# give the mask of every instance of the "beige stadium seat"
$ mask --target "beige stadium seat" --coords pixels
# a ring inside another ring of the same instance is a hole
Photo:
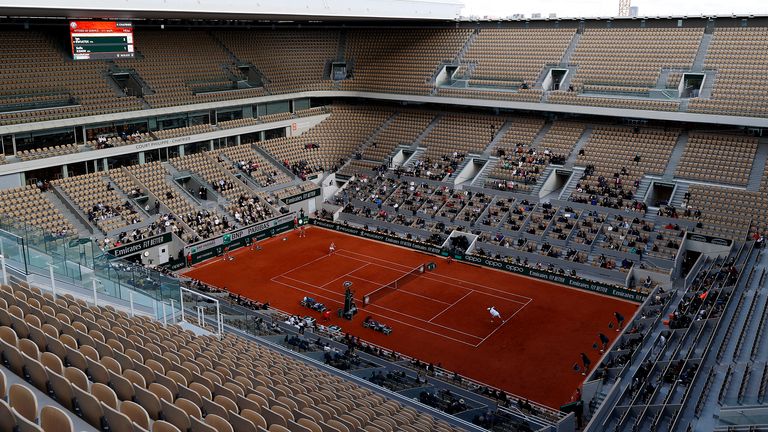
[[[37,399],[32,391],[20,384],[12,384],[8,391],[9,395],[9,401],[10,407],[18,412],[22,416],[33,423],[37,423],[38,407]]]
[[[170,423],[161,420],[153,421],[152,428],[152,432],[182,432],[178,428]]]
[[[74,426],[72,420],[69,415],[60,409],[55,407],[46,405],[42,407],[40,415],[40,427],[46,432],[74,432]]]

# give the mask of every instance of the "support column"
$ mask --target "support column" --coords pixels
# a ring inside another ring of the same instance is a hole
[[[8,285],[7,271],[6,269],[5,258],[3,254],[0,254],[0,268],[2,272],[2,280],[4,285]]]

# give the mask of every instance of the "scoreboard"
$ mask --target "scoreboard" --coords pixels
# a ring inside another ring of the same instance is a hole
[[[131,22],[99,21],[70,21],[70,35],[72,50],[73,60],[134,58],[133,28]]]

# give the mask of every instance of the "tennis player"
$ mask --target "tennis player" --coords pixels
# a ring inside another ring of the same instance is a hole
[[[225,246],[223,251],[224,259],[229,261],[233,261],[234,259],[235,258],[231,255],[230,250],[228,246]]]
[[[491,321],[492,323],[496,321],[493,321],[498,318],[500,320],[502,320],[499,312],[494,308],[496,307],[492,306],[488,308],[487,309],[491,316]]]
[[[331,242],[329,246],[329,255],[333,254],[335,252],[336,248],[336,247],[334,242]]]

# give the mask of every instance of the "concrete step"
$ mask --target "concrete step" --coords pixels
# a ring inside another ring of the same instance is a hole
[[[395,112],[390,116],[375,129],[368,138],[359,145],[353,152],[353,154],[359,152],[361,153],[373,143],[381,132],[387,128],[394,120],[398,116],[399,112]]]
[[[489,143],[484,150],[482,154],[488,156],[490,156],[498,143],[506,134],[512,126],[512,121],[506,121],[502,126],[496,133],[494,137]]]
[[[145,220],[152,217],[143,207],[135,203],[134,200],[129,197],[127,193],[120,188],[113,179],[109,177],[108,173],[104,173],[106,174],[100,179],[104,182],[105,188],[107,184],[111,184],[114,193],[119,196],[122,200],[126,202],[130,202],[141,216]]]
[[[674,147],[667,165],[663,175],[663,179],[671,181],[682,157],[689,138],[687,131],[683,131],[679,136]]]
[[[403,168],[408,169],[414,167],[417,161],[421,160],[421,156],[426,152],[426,148],[418,147],[410,157],[403,163]]]
[[[265,159],[273,165],[277,169],[282,171],[290,177],[295,179],[296,175],[292,172],[290,168],[285,166],[283,163],[273,156],[267,151],[261,147],[256,143],[255,143],[250,146]]]
[[[455,62],[456,64],[460,64],[464,56],[468,51],[474,42],[477,38],[480,30],[476,28],[473,34],[472,32],[462,47],[459,51],[456,57]]]
[[[340,62],[344,60],[346,55],[347,33],[343,28],[340,32],[337,51],[336,60]]]
[[[538,148],[538,147],[540,143],[549,131],[553,125],[553,123],[552,122],[548,122],[544,124],[544,125],[536,135],[533,140],[531,146],[533,148],[539,149]]]
[[[544,184],[551,174],[555,169],[552,165],[548,165],[538,178],[536,185],[532,188],[530,192],[532,196],[537,196]]]
[[[471,185],[475,187],[485,187],[485,181],[490,173],[498,162],[498,158],[491,156],[486,162],[482,169],[478,173],[472,181]]]
[[[440,114],[436,115],[422,133],[414,140],[413,145],[414,148],[418,147],[421,143],[429,134],[439,122],[443,118],[444,114]]]
[[[574,167],[572,170],[572,174],[569,180],[563,188],[559,196],[559,200],[567,200],[570,196],[572,192],[576,189],[576,186],[585,172],[585,168],[581,167]]]
[[[571,168],[575,163],[578,157],[580,150],[583,149],[586,144],[587,143],[592,131],[592,126],[587,126],[584,130],[581,136],[575,145],[564,166],[567,168]]]
[[[695,57],[692,66],[692,71],[703,71],[704,61],[705,61],[708,49],[714,34],[706,33],[703,34]]]
[[[570,64],[573,54],[574,54],[583,33],[576,32],[571,40],[569,45],[560,61],[560,65],[566,65]]]
[[[69,199],[65,192],[57,185],[52,184],[51,189],[42,195],[74,226],[77,231],[78,236],[82,238],[87,238],[95,235],[100,236],[102,235],[101,231],[93,224],[88,221],[87,216],[82,213],[77,205]]]
[[[686,182],[677,182],[676,187],[670,201],[669,205],[676,208],[681,208],[682,206],[685,194],[688,192],[690,184]]]
[[[707,99],[711,98],[714,85],[717,78],[717,72],[713,70],[706,70],[705,73],[705,77],[699,96],[699,98],[703,99]]]
[[[642,177],[640,181],[637,189],[635,193],[635,198],[639,201],[644,201],[650,187],[651,183],[651,179],[646,177]]]
[[[766,165],[768,158],[768,139],[761,139],[758,143],[757,151],[753,160],[753,164],[750,173],[750,175],[747,186],[748,191],[756,192],[760,189],[761,182],[765,173]]]
[[[443,182],[452,183],[456,186],[468,184],[471,184],[482,169],[486,166],[487,158],[476,154],[468,154],[454,173],[444,176]],[[472,172],[476,170],[478,171],[473,175]],[[472,163],[474,166],[467,168]],[[463,172],[468,169],[467,173]],[[479,169],[476,167],[481,166]]]

